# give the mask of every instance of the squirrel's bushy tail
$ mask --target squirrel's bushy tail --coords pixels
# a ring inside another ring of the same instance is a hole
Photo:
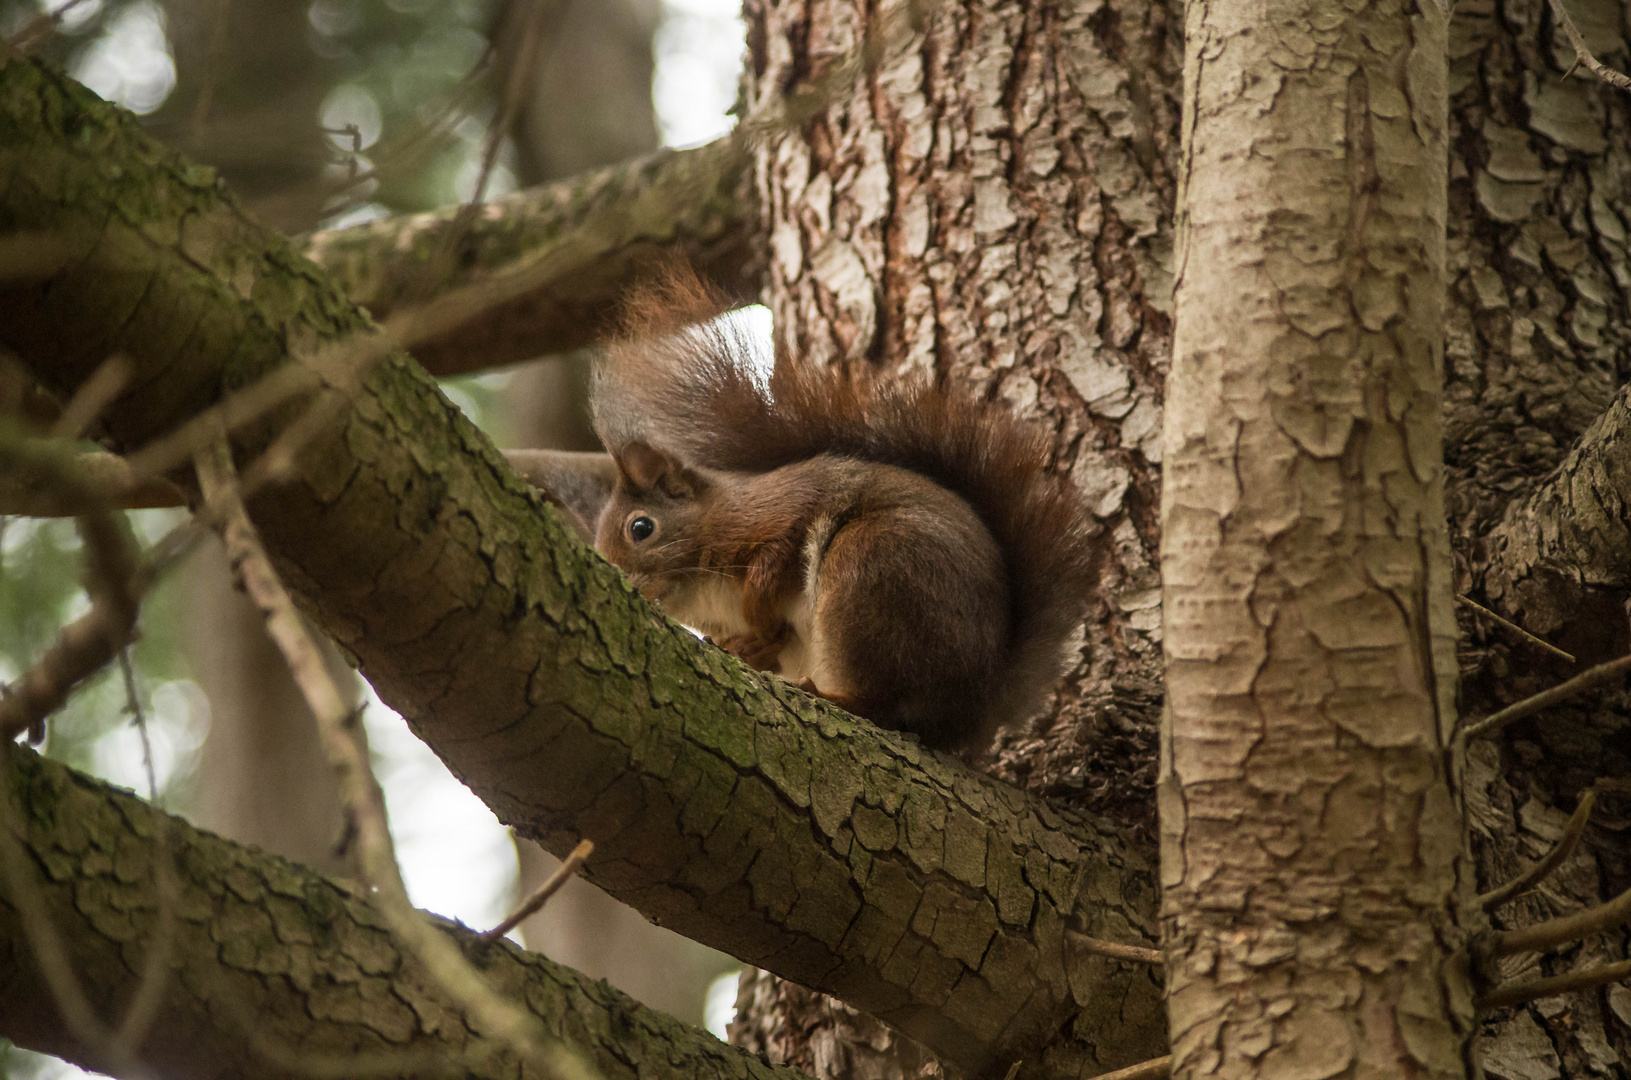
[[[1073,482],[1047,471],[1050,447],[1043,433],[998,403],[979,402],[917,377],[886,379],[862,370],[817,367],[780,354],[769,364],[765,348],[729,321],[695,324],[722,307],[719,296],[687,270],[678,269],[628,303],[623,337],[610,348],[593,393],[597,429],[614,455],[632,441],[643,441],[700,467],[758,473],[828,452],[898,466],[924,475],[966,499],[989,529],[1006,559],[1011,592],[1007,667],[988,704],[984,735],[1035,712],[1062,671],[1065,646],[1084,616],[1096,570],[1089,516]]]

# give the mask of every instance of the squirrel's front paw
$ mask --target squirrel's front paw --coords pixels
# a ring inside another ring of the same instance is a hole
[[[730,637],[718,642],[719,646],[757,670],[774,672],[778,665],[779,656],[785,643],[785,634],[773,640],[756,633],[749,632]]]

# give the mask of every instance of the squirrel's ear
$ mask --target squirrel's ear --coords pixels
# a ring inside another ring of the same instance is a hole
[[[614,460],[619,472],[629,485],[637,490],[650,490],[675,464],[663,453],[641,441],[631,441],[614,453]]]
[[[701,476],[671,456],[641,441],[634,441],[625,445],[613,456],[618,470],[629,486],[638,491],[647,491],[658,488],[671,497],[695,497],[707,484]]]

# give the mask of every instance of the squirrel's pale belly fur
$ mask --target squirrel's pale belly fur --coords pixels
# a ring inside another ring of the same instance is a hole
[[[802,547],[804,588],[780,606],[777,612],[789,627],[789,635],[772,672],[793,683],[808,681],[824,694],[839,695],[850,693],[852,689],[839,677],[815,619],[815,598],[819,596],[822,555],[833,533],[834,520],[824,516],[811,525]],[[674,619],[716,640],[725,640],[752,631],[744,614],[742,582],[710,575],[662,600],[663,606]]]

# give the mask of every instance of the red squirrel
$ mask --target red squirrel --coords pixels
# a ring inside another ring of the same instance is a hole
[[[754,346],[728,324],[687,325],[724,306],[694,275],[680,269],[629,303],[624,332],[598,369],[592,395],[595,426],[616,468],[602,470],[597,491],[611,490],[578,525],[645,596],[756,668],[774,673],[883,726],[914,732],[930,747],[963,746],[1037,710],[1062,669],[1066,643],[1083,616],[1093,573],[1089,520],[1074,484],[1047,471],[1048,441],[1001,405],[976,401],[920,378],[895,379],[778,356],[767,378],[753,363]]]

